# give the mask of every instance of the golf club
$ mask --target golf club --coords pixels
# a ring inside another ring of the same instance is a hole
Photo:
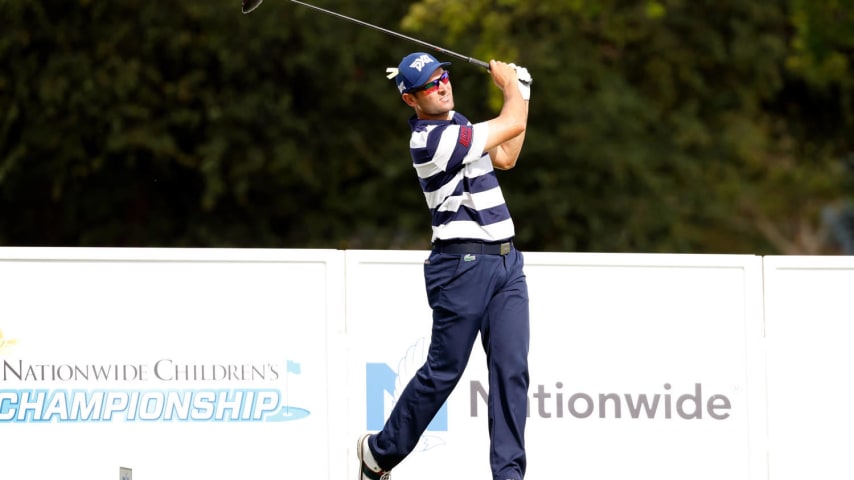
[[[395,37],[410,41],[422,46],[432,49],[436,51],[465,61],[489,70],[489,64],[480,60],[457,53],[429,43],[359,20],[303,2],[295,0],[290,1],[342,19],[364,26],[368,27]],[[257,8],[264,0],[242,0],[242,10],[244,14],[248,14]]]

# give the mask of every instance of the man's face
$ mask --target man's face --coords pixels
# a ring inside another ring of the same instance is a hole
[[[453,110],[454,106],[452,87],[446,70],[439,68],[432,75],[426,84],[408,93],[403,93],[403,100],[409,105],[415,109],[417,117],[421,119],[434,120],[447,120],[449,111]]]

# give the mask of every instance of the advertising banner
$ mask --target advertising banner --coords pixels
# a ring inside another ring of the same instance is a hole
[[[137,478],[356,478],[355,442],[360,434],[379,430],[404,386],[426,359],[432,320],[422,274],[427,251],[0,248],[0,441],[4,476],[18,480],[41,479],[41,464],[61,466],[63,478],[85,480],[115,478],[117,470],[137,473]],[[851,472],[844,463],[848,442],[833,440],[834,428],[854,425],[843,403],[854,391],[844,369],[851,364],[852,311],[845,302],[854,267],[837,259],[768,258],[764,269],[768,338],[767,392],[762,258],[748,255],[643,255],[547,253],[525,253],[531,320],[529,412],[527,426],[528,478],[778,480],[812,477],[808,472]],[[478,338],[466,372],[409,457],[395,469],[395,477],[422,480],[438,476],[490,479],[485,356]]]
[[[344,382],[340,364],[330,364],[329,351],[343,348],[342,251],[128,249],[0,249],[0,447],[3,477],[18,480],[43,479],[46,465],[67,480],[113,479],[119,467],[133,470],[138,477],[160,480],[194,478],[269,478],[271,471],[284,478],[316,478],[320,464],[321,476],[340,477],[345,470],[330,460],[330,437],[338,437],[346,410],[329,401]]]
[[[762,350],[761,257],[750,256],[631,255],[525,253],[531,305],[530,392],[528,430],[528,478],[622,479],[629,478],[736,480],[766,478],[764,415],[748,415],[752,407],[764,411],[764,359]],[[424,362],[430,339],[431,312],[427,304],[422,266],[428,252],[395,252],[347,251],[347,327],[349,342],[350,436],[354,442],[361,432],[378,430],[406,382]],[[413,452],[395,471],[396,476],[417,480],[449,475],[461,478],[490,478],[486,408],[487,376],[483,351],[478,340],[464,377]],[[351,461],[350,477],[356,477],[355,465]]]
[[[854,361],[854,294],[854,257],[765,257],[765,308],[766,312],[769,464],[769,476],[772,480],[819,479],[854,479],[854,464],[851,460],[854,443],[850,433],[854,428],[854,409],[850,406],[854,393],[854,376],[851,372]]]

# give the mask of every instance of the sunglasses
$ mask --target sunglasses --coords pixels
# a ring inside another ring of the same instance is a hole
[[[426,96],[439,89],[440,84],[447,84],[449,81],[449,71],[444,71],[441,76],[436,79],[425,84],[419,87],[412,89],[412,92],[423,92]]]

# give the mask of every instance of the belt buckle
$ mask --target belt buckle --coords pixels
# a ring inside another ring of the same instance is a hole
[[[500,255],[506,255],[510,253],[511,248],[511,244],[510,242],[507,242],[500,244]]]

